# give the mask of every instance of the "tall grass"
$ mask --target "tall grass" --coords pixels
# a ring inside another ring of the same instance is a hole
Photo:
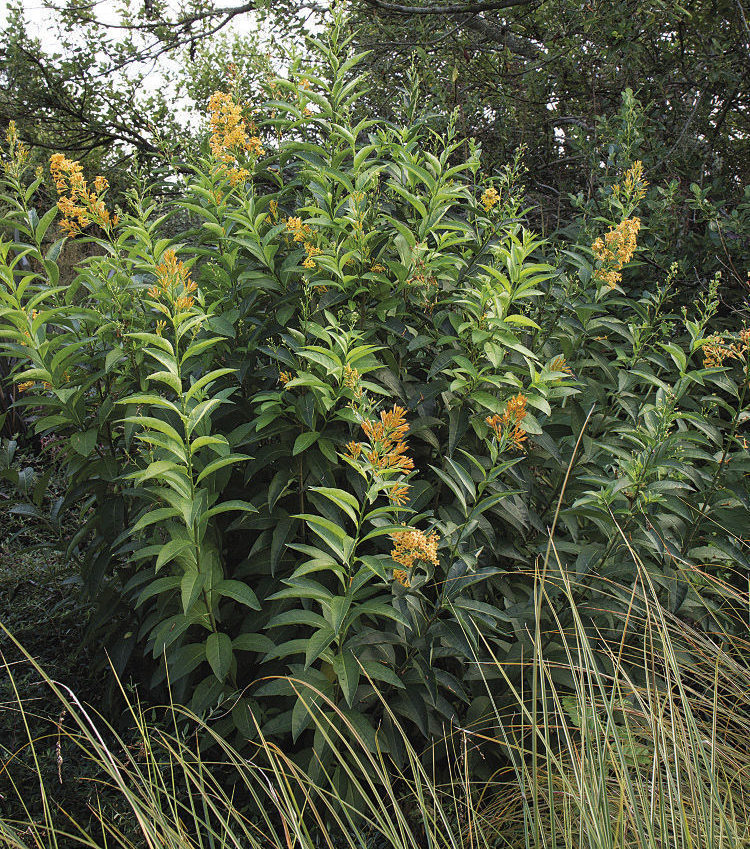
[[[571,610],[573,625],[543,632],[539,621],[530,625],[535,652],[520,677],[498,663],[481,669],[493,709],[480,725],[454,729],[446,743],[455,756],[438,771],[430,754],[416,751],[405,732],[400,763],[365,742],[351,722],[319,693],[311,710],[317,731],[330,742],[334,761],[320,765],[314,778],[259,732],[252,749],[239,752],[208,723],[171,704],[158,722],[123,690],[133,734],[127,740],[28,657],[69,718],[58,727],[57,754],[74,750],[91,765],[90,820],[78,823],[59,808],[41,777],[33,798],[13,781],[15,759],[0,765],[0,794],[15,797],[23,816],[14,821],[0,819],[0,842],[12,849],[32,847],[170,847],[276,849],[335,847],[391,849],[564,849],[733,849],[750,846],[750,669],[745,662],[747,644],[669,616],[644,569],[639,566],[626,620],[626,637],[612,644],[588,627],[574,588],[559,568],[537,576],[537,611],[560,609],[561,592]],[[7,663],[19,718],[27,732],[25,760],[40,778],[51,741],[34,737],[27,704]],[[505,761],[508,766],[479,781],[478,762]],[[747,598],[717,583],[727,602],[747,610]],[[518,721],[507,722],[508,693]],[[560,667],[567,671],[568,686],[558,684]]]

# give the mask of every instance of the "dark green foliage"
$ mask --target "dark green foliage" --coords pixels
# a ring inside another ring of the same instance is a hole
[[[309,702],[332,701],[367,743],[400,754],[402,739],[376,690],[408,728],[429,737],[488,713],[487,686],[497,693],[496,710],[516,704],[506,681],[528,684],[522,664],[534,650],[535,631],[557,635],[543,646],[556,687],[572,685],[563,635],[572,627],[568,582],[589,638],[635,650],[641,637],[627,626],[638,578],[632,551],[670,612],[721,632],[734,618],[712,597],[712,582],[747,581],[748,456],[742,432],[747,413],[748,350],[738,322],[719,324],[718,277],[682,310],[673,297],[683,271],[654,269],[645,250],[612,288],[595,235],[616,251],[646,189],[634,165],[619,190],[607,189],[597,214],[574,222],[580,240],[553,249],[526,228],[517,162],[493,179],[479,179],[479,150],[459,137],[454,126],[438,135],[412,111],[407,124],[352,118],[364,88],[338,22],[315,47],[322,71],[274,81],[269,100],[255,116],[266,151],[237,157],[234,147],[197,160],[177,206],[189,213],[192,226],[172,239],[161,236],[168,222],[144,190],[132,192],[130,207],[115,228],[100,216],[99,254],[82,263],[72,285],[58,287],[57,244],[45,252],[41,245],[55,213],[37,214],[22,168],[8,165],[4,200],[23,241],[2,244],[0,331],[4,353],[16,360],[15,382],[28,385],[18,404],[39,434],[54,434],[64,449],[69,487],[64,505],[79,510],[80,527],[68,546],[89,592],[100,603],[99,627],[118,667],[149,665],[152,688],[165,686],[224,734],[293,738],[302,752],[325,752],[325,738],[310,725]],[[549,603],[541,611],[534,587],[543,563]],[[548,556],[551,526],[556,526],[555,559]]]

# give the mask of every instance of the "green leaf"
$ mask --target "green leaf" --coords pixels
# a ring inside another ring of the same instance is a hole
[[[309,489],[322,494],[342,510],[351,518],[353,522],[357,523],[357,516],[360,506],[358,501],[355,496],[343,490],[329,487],[314,486]]]
[[[233,657],[232,639],[226,633],[213,632],[209,636],[206,642],[206,657],[217,679],[223,682],[226,678],[231,668]]]
[[[259,634],[242,634],[234,639],[232,646],[235,651],[250,651],[260,653],[268,653],[274,651],[275,645],[269,637]]]
[[[321,615],[309,610],[299,608],[293,610],[285,611],[272,617],[265,627],[268,629],[277,627],[296,626],[308,626],[316,628],[327,627],[327,623]]]
[[[201,643],[193,643],[182,646],[170,656],[168,661],[169,667],[169,678],[170,682],[174,682],[191,673],[202,662],[206,659],[206,645],[202,641]]]
[[[97,429],[90,429],[82,433],[80,432],[73,433],[70,439],[71,447],[79,454],[87,458],[94,449],[97,441],[98,433]]]
[[[174,590],[180,585],[181,581],[180,576],[171,576],[161,578],[151,581],[148,585],[139,595],[135,607],[138,608],[150,598],[163,592]]]
[[[301,434],[296,438],[293,449],[292,455],[295,456],[304,451],[317,441],[320,435],[319,432],[314,431]]]
[[[311,664],[315,662],[335,638],[335,633],[330,627],[325,626],[313,634],[308,641],[305,654],[305,668],[308,668]]]
[[[348,612],[351,606],[352,600],[350,596],[338,596],[331,599],[330,606],[330,624],[334,631],[338,635]]]
[[[388,683],[400,689],[404,689],[405,685],[392,669],[376,661],[367,660],[362,662],[362,666],[366,675],[371,679]]]
[[[192,549],[194,544],[190,541],[185,539],[174,539],[167,542],[161,549],[157,558],[155,568],[157,572],[158,570],[171,561],[189,554],[187,558],[188,562],[195,565],[195,558]]]
[[[247,502],[240,500],[229,500],[213,507],[202,514],[201,519],[206,520],[225,512],[233,512],[237,511],[241,512],[254,513],[258,512],[257,508]]]
[[[206,583],[206,576],[193,568],[185,573],[181,581],[181,594],[183,609],[183,613],[187,616],[197,601]]]
[[[240,581],[234,580],[223,580],[215,589],[220,596],[231,598],[239,603],[256,610],[260,610],[261,606],[256,595],[248,585]]]
[[[297,698],[292,713],[291,728],[293,741],[295,742],[299,736],[308,726],[312,720],[311,713],[311,709],[316,703],[311,694],[306,692]]]
[[[203,479],[228,465],[252,459],[248,455],[242,454],[233,454],[226,457],[219,458],[209,463],[201,472],[196,480],[196,484],[200,483]]]
[[[332,664],[347,703],[351,707],[357,687],[359,683],[360,673],[360,668],[353,654],[350,650],[346,650],[340,654],[334,656]]]
[[[333,522],[323,517],[309,514],[299,514],[292,518],[305,520],[310,528],[323,540],[340,559],[342,563],[346,562],[353,546],[354,540],[345,533],[343,529]]]

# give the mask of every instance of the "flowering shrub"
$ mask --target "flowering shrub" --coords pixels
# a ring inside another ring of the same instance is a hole
[[[91,191],[77,164],[55,155],[49,169],[60,194],[57,206],[39,218],[32,202],[44,176],[28,181],[21,150],[11,137],[5,171],[5,221],[22,235],[20,241],[0,243],[0,341],[14,363],[19,405],[38,433],[65,446],[69,507],[80,511],[80,528],[68,546],[101,610],[95,623],[119,667],[150,658],[153,688],[168,680],[174,694],[229,734],[294,737],[302,752],[324,753],[326,740],[309,726],[309,701],[331,698],[365,738],[398,756],[400,739],[377,691],[406,725],[428,736],[487,713],[485,678],[499,675],[491,656],[516,680],[530,651],[540,569],[551,601],[540,615],[560,635],[571,621],[564,587],[572,584],[585,628],[626,648],[642,639],[629,628],[628,610],[638,601],[635,557],[672,611],[711,628],[729,627],[711,597],[711,582],[746,581],[748,331],[718,324],[718,279],[681,312],[673,303],[676,266],[665,277],[635,272],[644,181],[637,162],[628,170],[594,239],[554,253],[524,227],[518,162],[494,180],[481,176],[479,152],[451,134],[440,139],[421,121],[402,126],[347,118],[365,88],[335,28],[317,46],[322,71],[269,82],[269,101],[252,114],[223,92],[210,98],[210,140],[195,162],[177,205],[190,216],[191,228],[168,238],[164,216],[140,187],[117,216],[105,206],[106,179],[96,177]],[[71,237],[89,239],[98,249],[68,286],[60,286],[57,257]],[[46,236],[59,213],[64,236],[50,245]],[[549,645],[545,656],[566,658],[575,646]],[[563,663],[552,672],[565,687],[570,677]]]

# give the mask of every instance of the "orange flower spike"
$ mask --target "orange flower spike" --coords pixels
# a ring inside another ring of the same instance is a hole
[[[526,415],[526,409],[527,401],[526,397],[519,393],[507,402],[505,413],[516,423],[520,423]]]
[[[411,488],[407,485],[395,485],[388,491],[388,497],[391,502],[397,506],[402,506],[408,501],[408,493]]]
[[[409,587],[410,583],[406,571],[399,569],[393,569],[393,578],[400,584],[405,587]]]
[[[408,425],[405,418],[406,412],[403,408],[394,404],[392,411],[382,411],[380,415],[381,421],[385,427],[390,430],[394,430],[405,426],[408,431]]]
[[[416,561],[428,562],[438,566],[437,546],[439,541],[437,533],[426,535],[418,529],[406,529],[402,531],[396,531],[390,535],[394,543],[394,547],[391,553],[391,557],[406,569],[410,569]]]
[[[486,422],[493,430],[497,438],[500,439],[502,435],[502,430],[503,420],[502,416],[497,414],[486,418]]]
[[[347,454],[346,455],[349,459],[354,460],[358,459],[362,452],[362,443],[351,441],[346,445]]]
[[[565,356],[561,354],[552,359],[549,365],[550,370],[553,371],[562,372],[571,375],[573,374],[572,370],[567,363]]]
[[[481,202],[486,212],[490,212],[500,200],[500,196],[495,188],[488,188],[483,193],[481,197]]]
[[[99,175],[94,182],[94,192],[89,192],[80,164],[58,153],[50,157],[50,171],[58,193],[58,208],[63,216],[60,227],[71,235],[88,225],[92,217],[103,227],[108,228],[111,223],[110,214],[99,196],[108,186],[107,179]]]

